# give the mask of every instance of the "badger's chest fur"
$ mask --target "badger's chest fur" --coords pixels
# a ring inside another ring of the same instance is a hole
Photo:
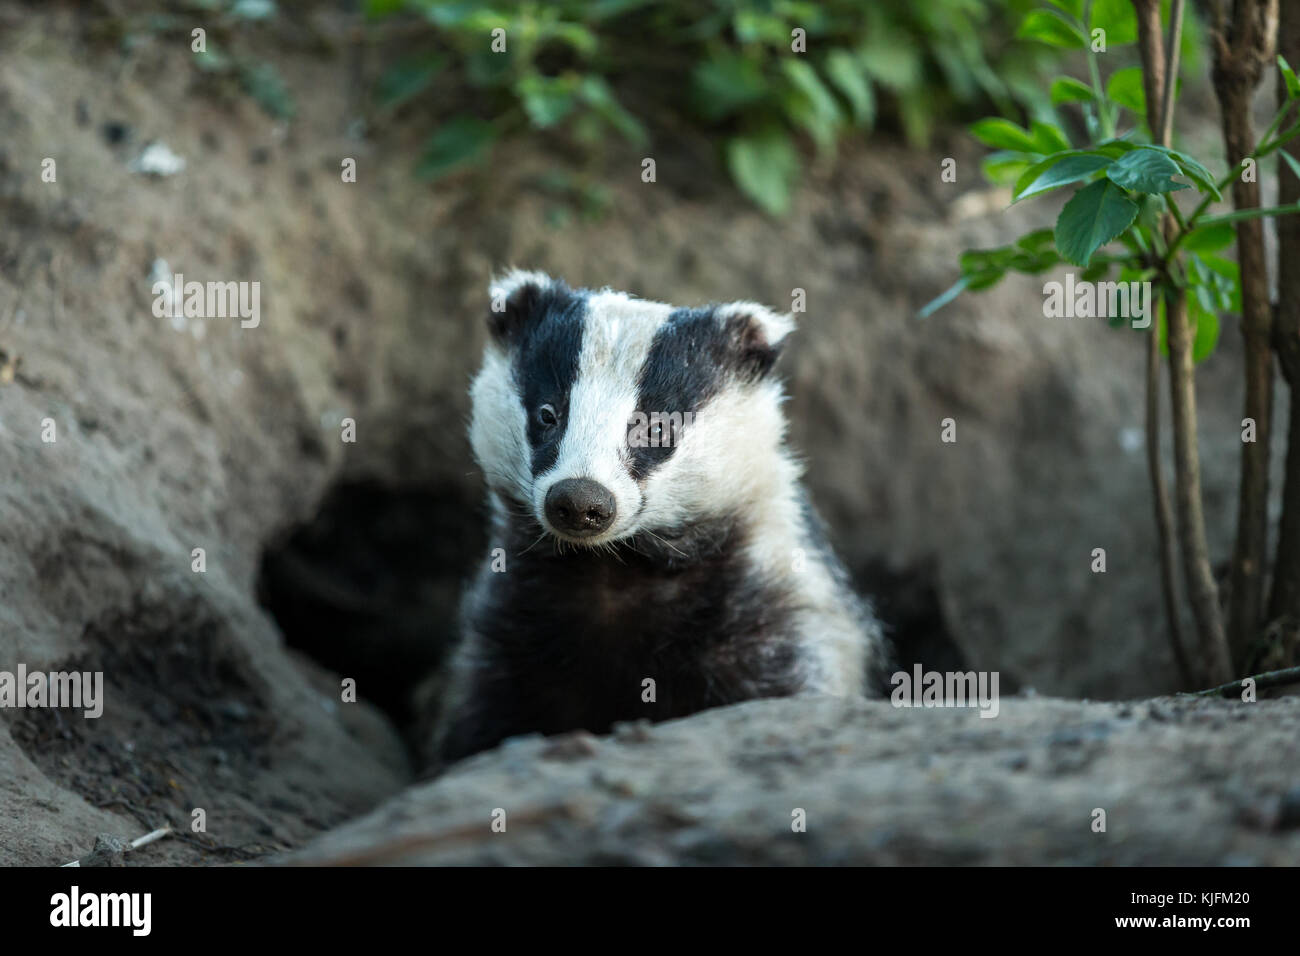
[[[451,670],[440,734],[443,759],[457,759],[522,732],[607,731],[617,720],[677,718],[721,703],[804,692],[861,693],[869,669],[879,662],[880,627],[850,588],[799,486],[799,469],[785,449],[781,386],[770,373],[791,320],[750,302],[685,310],[612,292],[576,291],[539,273],[514,273],[494,285],[488,351],[472,390],[471,444],[487,480],[492,518],[489,553],[467,593],[462,610],[462,641]]]

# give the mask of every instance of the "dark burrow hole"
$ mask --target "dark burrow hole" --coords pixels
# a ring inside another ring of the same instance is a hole
[[[877,674],[876,690],[888,698],[893,689],[888,677],[895,670],[911,673],[919,663],[924,671],[967,672],[972,666],[955,640],[942,608],[937,581],[937,572],[930,561],[901,569],[892,568],[883,562],[870,561],[853,569],[854,583],[859,592],[870,597],[877,616],[883,623],[889,643],[890,659],[886,673]],[[1016,691],[1019,682],[1003,671],[1000,675],[1000,693],[1010,694]]]
[[[357,681],[358,695],[384,710],[404,734],[418,759],[422,743],[414,735],[427,725],[427,714],[415,713],[416,688],[440,666],[455,640],[460,592],[484,549],[484,517],[477,489],[465,486],[392,487],[375,481],[339,483],[327,494],[316,516],[270,543],[264,552],[258,586],[259,601],[273,614],[288,643],[327,668]],[[888,672],[877,676],[878,691],[889,695],[888,675],[896,668],[910,672],[917,661],[927,670],[962,671],[968,666],[945,621],[932,568],[922,566],[898,570],[877,562],[853,568],[856,588],[871,598],[890,638],[892,658]]]
[[[925,671],[948,673],[991,670],[987,660],[970,660],[960,646],[943,610],[936,569],[930,561],[900,570],[891,569],[882,564],[870,564],[857,575],[857,582],[862,591],[874,595],[877,613],[885,624],[890,640],[893,664],[900,670],[911,674],[917,664]],[[998,667],[1000,697],[1020,693],[1023,681],[1004,667]],[[894,687],[884,687],[882,691],[888,697]]]
[[[414,690],[441,664],[456,635],[458,596],[483,548],[483,522],[477,493],[468,487],[438,486],[396,487],[373,481],[338,483],[326,496],[314,518],[280,536],[264,550],[258,583],[258,601],[273,614],[289,645],[345,678],[355,678],[358,696],[381,708],[409,738],[420,715],[413,711]]]

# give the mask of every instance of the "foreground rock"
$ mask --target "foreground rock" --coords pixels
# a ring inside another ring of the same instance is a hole
[[[797,699],[752,702],[654,726],[624,725],[610,737],[520,738],[458,766],[436,781],[412,787],[368,816],[318,838],[286,861],[316,864],[1064,864],[1188,865],[1293,864],[1300,858],[1300,697],[1254,703],[1165,697],[1131,704],[1023,698],[1002,701],[1000,716],[985,720],[974,710],[900,710],[885,702]],[[806,811],[807,832],[791,832],[795,809]],[[1106,811],[1106,833],[1091,829],[1097,807]],[[493,832],[491,822],[505,810],[506,832]]]

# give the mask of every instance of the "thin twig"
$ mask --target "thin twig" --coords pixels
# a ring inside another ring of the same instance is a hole
[[[1202,691],[1181,693],[1177,696],[1207,697],[1211,696],[1234,697],[1241,691],[1244,681],[1253,680],[1257,689],[1271,688],[1300,682],[1300,666],[1257,674],[1232,681]]]
[[[1164,86],[1160,112],[1159,139],[1160,144],[1168,147],[1172,145],[1173,107],[1177,85],[1184,7],[1184,0],[1172,0],[1170,15],[1169,40],[1166,46],[1166,67],[1164,75]]]
[[[1145,387],[1146,394],[1145,439],[1148,472],[1153,494],[1159,554],[1160,583],[1168,637],[1183,686],[1193,686],[1195,682],[1182,635],[1175,570],[1176,564],[1173,514],[1160,458],[1160,358],[1157,346],[1158,323],[1153,322],[1147,336]],[[1171,146],[1173,100],[1168,92],[1176,85],[1177,52],[1181,39],[1181,0],[1178,0],[1178,16],[1171,16],[1168,50],[1162,52],[1158,4],[1151,0],[1135,0],[1134,5],[1138,20],[1147,104],[1147,124],[1160,145]],[[1169,200],[1170,211],[1177,209],[1173,202]]]
[[[168,825],[152,831],[125,844],[121,849],[123,853],[130,852],[156,841],[173,833],[172,828]],[[87,856],[62,865],[62,868],[73,867],[81,867],[83,859],[87,859],[101,849],[97,839],[96,848]]]

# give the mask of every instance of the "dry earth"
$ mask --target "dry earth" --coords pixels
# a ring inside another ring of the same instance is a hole
[[[581,167],[556,143],[501,150],[488,166],[428,187],[412,177],[412,158],[431,121],[420,109],[366,124],[365,90],[388,54],[350,44],[349,23],[309,13],[310,27],[249,38],[242,52],[275,62],[297,104],[293,121],[270,120],[243,92],[192,66],[186,28],[155,29],[145,4],[0,3],[0,670],[103,670],[107,710],[98,722],[55,711],[0,711],[0,863],[55,864],[86,854],[100,831],[131,837],[206,809],[208,831],[141,850],[140,862],[233,862],[289,849],[394,795],[412,775],[399,730],[408,685],[443,653],[459,584],[479,552],[478,489],[463,436],[466,386],[482,342],[483,291],[491,271],[512,263],[687,304],[740,297],[787,304],[795,287],[808,293],[798,341],[787,358],[793,440],[809,460],[808,481],[859,581],[916,630],[927,661],[960,659],[1050,695],[1131,697],[1175,689],[1161,628],[1141,436],[1141,357],[1137,337],[1082,321],[1044,320],[1035,284],[1014,281],[921,323],[913,312],[952,281],[960,249],[1003,241],[1047,216],[980,191],[976,155],[959,137],[924,156],[880,138],[849,146],[834,169],[813,169],[788,221],[769,221],[728,189],[709,144],[675,136],[654,143],[660,182],[640,183],[640,157],[615,150]],[[527,740],[388,804],[433,831],[479,822],[506,782],[540,801],[577,799],[574,819],[606,836],[568,846],[593,858],[704,860],[726,845],[744,859],[1210,861],[1294,859],[1295,833],[1242,823],[1242,809],[1279,800],[1297,784],[1295,703],[1098,705],[1017,699],[994,722],[955,712],[894,712],[881,704],[761,703],[579,747],[572,763]],[[1231,327],[1200,377],[1206,499],[1214,553],[1227,554],[1236,470],[1239,338]],[[150,273],[158,259],[191,278],[262,282],[262,325],[153,317]],[[515,819],[520,843],[466,843],[437,858],[543,858],[563,845]],[[146,177],[131,165],[156,140],[187,161],[176,176]],[[318,857],[380,839],[378,817],[309,850]],[[605,215],[588,219],[555,174],[604,193]],[[810,805],[808,839],[782,838],[790,805]],[[1109,837],[1093,837],[1085,824],[1093,806],[1114,806]],[[339,676],[358,678],[363,703],[339,704]],[[652,807],[681,838],[654,848]],[[959,183],[940,183],[938,160],[959,157]],[[1089,573],[1092,548],[1108,549],[1108,574]],[[958,443],[939,443],[939,421],[957,419]],[[358,182],[340,182],[341,158],[357,158]],[[343,417],[357,421],[357,444],[339,441]],[[41,181],[43,159],[57,160],[57,181]],[[201,546],[208,570],[190,569]]]
[[[1164,698],[1127,704],[1017,698],[1004,700],[996,719],[963,709],[894,709],[889,703],[827,699],[756,701],[658,725],[623,724],[609,737],[518,738],[494,752],[469,760],[438,780],[409,788],[375,812],[315,840],[287,861],[301,864],[644,865],[708,864],[837,865],[1296,865],[1300,852],[1300,697],[1254,703]],[[795,811],[803,809],[807,832],[794,832]],[[1105,832],[1094,831],[1095,810],[1105,810]]]

